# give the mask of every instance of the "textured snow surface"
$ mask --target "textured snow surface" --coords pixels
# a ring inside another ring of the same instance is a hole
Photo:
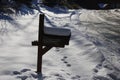
[[[92,10],[83,10],[85,9],[79,10],[63,10],[55,8],[54,9],[48,8],[41,8],[40,7],[39,12],[35,10],[33,14],[28,14],[10,15],[10,19],[1,19],[0,22],[0,76],[0,80],[120,80],[120,46],[120,11],[119,9],[115,10],[104,10],[100,11]],[[66,48],[53,48],[49,51],[43,56],[43,64],[42,69],[43,73],[42,74],[38,74],[34,71],[36,71],[37,55],[37,47],[35,47],[31,46],[31,41],[37,40],[38,32],[39,13],[41,12],[45,13],[46,17],[45,18],[45,26],[57,28],[66,28],[71,30],[72,34],[71,36],[70,45],[65,47]]]
[[[44,27],[44,33],[47,34],[52,35],[65,36],[69,36],[71,33],[70,29],[60,28],[56,28]]]

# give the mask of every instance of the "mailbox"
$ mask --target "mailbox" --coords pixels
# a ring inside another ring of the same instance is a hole
[[[38,32],[42,32],[39,37],[40,37],[42,42],[41,43],[38,41],[33,41],[32,44],[33,46],[40,45],[45,46],[60,47],[64,47],[65,45],[69,45],[70,35],[71,37],[71,31],[69,29],[61,28],[46,27],[44,27],[44,25],[41,27],[42,26],[38,27],[42,29],[38,29],[41,30]]]
[[[33,47],[34,46],[38,46],[38,53],[37,68],[37,72],[40,73],[42,72],[42,56],[53,47],[64,47],[65,45],[69,45],[70,35],[71,37],[71,31],[69,29],[61,28],[46,27],[44,27],[44,14],[40,14],[39,23],[39,31],[38,29],[39,33],[38,36],[38,40],[32,42]]]
[[[43,41],[46,46],[48,44],[49,46],[49,44],[54,46],[55,47],[60,47],[66,45],[70,44],[69,43],[70,38],[71,34],[71,31],[68,29],[59,28],[55,28],[45,27],[44,30],[44,34]]]
[[[43,38],[42,42],[43,40],[42,44],[43,46],[47,46],[60,47],[64,47],[64,46],[69,44],[70,37],[71,35],[71,31],[69,29],[57,28],[45,27],[44,30],[44,34],[42,35],[43,37],[41,38]],[[37,41],[33,41],[32,44],[33,45],[40,45]]]

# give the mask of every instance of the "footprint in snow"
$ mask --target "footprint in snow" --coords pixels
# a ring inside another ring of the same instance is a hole
[[[29,69],[23,69],[20,71],[13,71],[14,76],[15,75],[19,75],[28,71],[32,71]]]
[[[62,77],[62,75],[58,74],[56,74],[53,76]]]
[[[98,71],[98,69],[93,69],[93,72],[97,73]]]
[[[13,75],[20,75],[22,73],[18,71],[13,71]]]
[[[102,64],[100,64],[96,65],[96,66],[93,70],[93,72],[98,73],[101,68],[102,70]]]
[[[19,80],[24,80],[29,79],[27,80],[31,79],[35,79],[38,78],[42,80],[42,78],[43,78],[41,74],[37,74],[37,73],[29,69],[23,69],[20,71],[13,71],[13,75],[17,77],[15,78],[21,79]]]
[[[71,67],[71,64],[67,64],[67,67]]]
[[[58,77],[55,79],[60,80],[65,80],[61,74],[54,74],[54,76]]]
[[[97,76],[93,77],[93,80],[111,80],[109,78],[101,76]]]
[[[66,64],[67,67],[71,67],[71,64],[70,64],[65,60],[69,57],[65,56],[61,59],[62,62]]]
[[[32,71],[29,69],[24,69],[20,71],[23,73],[28,71]]]
[[[75,76],[74,76],[70,79],[75,80],[80,80],[81,76],[77,75]]]
[[[22,80],[25,80],[29,77],[27,76],[18,76],[16,77]]]

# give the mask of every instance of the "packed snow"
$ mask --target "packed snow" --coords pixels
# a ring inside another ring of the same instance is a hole
[[[65,10],[58,8],[57,8],[40,7],[39,10],[31,10],[23,9],[23,11],[18,13],[17,15],[7,15],[9,14],[0,15],[2,19],[0,19],[0,54],[0,80],[120,80],[120,11],[119,9],[107,10],[87,10],[83,9],[75,10]],[[53,48],[44,55],[43,57],[42,74],[38,74],[36,73],[37,61],[37,47],[31,46],[31,42],[38,39],[38,31],[39,15],[41,12],[45,14],[45,26],[57,28],[65,28],[70,29],[72,33],[71,37],[70,44],[64,48]]]
[[[71,32],[69,29],[61,28],[56,28],[44,27],[44,33],[47,34],[51,35],[64,36],[68,36],[72,33]]]

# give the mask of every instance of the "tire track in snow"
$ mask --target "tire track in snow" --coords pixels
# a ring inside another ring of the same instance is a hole
[[[80,21],[79,19],[80,13],[79,15],[77,14],[72,14],[70,20],[71,18],[72,30],[72,34],[71,43],[70,47],[69,52],[68,52],[70,57],[68,58],[69,64],[70,62],[72,63],[70,69],[71,67],[72,72],[79,74],[85,77],[85,76],[89,76],[89,78],[95,73],[98,68],[97,67],[98,65],[102,65],[103,60],[104,62],[104,57],[102,53],[97,48],[93,43],[88,40],[87,40],[86,36],[87,38],[86,32],[86,28],[81,28],[83,27],[78,25],[82,24],[78,21]],[[65,52],[69,50],[64,50],[66,51],[62,51]],[[77,66],[72,66],[75,65]],[[87,18],[87,15],[86,16]],[[71,53],[72,52],[74,53]]]
[[[117,71],[117,72],[120,71],[119,68],[119,56],[118,58],[119,54],[118,50],[119,48],[119,37],[118,35],[116,40],[116,35],[118,34],[119,36],[119,25],[120,25],[118,21],[119,21],[118,17],[119,19],[118,15],[120,15],[120,14],[115,14],[115,12],[107,11],[107,10],[105,11],[91,11],[93,14],[90,13],[89,15],[88,13],[86,14],[90,16],[86,17],[86,19],[84,20],[84,17],[79,17],[82,18],[83,18],[84,22],[85,21],[88,20],[93,20],[93,21],[91,22],[92,21],[88,22],[87,26],[85,23],[85,27],[86,26],[88,30],[84,32],[86,33],[84,34],[88,34],[91,39],[88,40],[92,42],[93,42],[97,41],[95,42],[98,42],[97,44],[95,43],[96,47],[101,51],[101,55],[102,53],[105,59],[104,63],[102,67],[107,69],[110,70],[111,70],[112,67],[112,70]],[[97,19],[98,19],[98,20],[95,21],[94,20],[94,19]],[[99,20],[100,20],[100,21],[99,25],[98,22]],[[96,16],[92,18],[91,16]],[[106,73],[108,74],[107,70]],[[116,74],[115,78],[117,76]],[[84,16],[84,14],[82,15]],[[92,24],[94,25],[91,25]],[[97,40],[94,40],[95,39]],[[102,73],[102,70],[101,71]]]

